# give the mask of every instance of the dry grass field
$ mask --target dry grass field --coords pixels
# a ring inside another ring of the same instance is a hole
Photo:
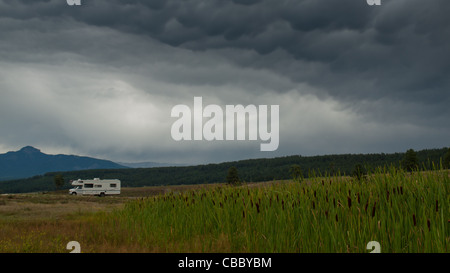
[[[95,219],[97,213],[106,213],[123,207],[128,201],[171,193],[181,193],[187,191],[205,189],[212,189],[223,186],[223,184],[207,184],[201,185],[160,186],[131,188],[122,187],[121,196],[108,196],[103,198],[95,196],[70,196],[67,190],[43,193],[11,194],[0,194],[0,252],[26,253],[69,252],[66,248],[67,242],[74,240],[80,241],[89,239],[86,230]],[[112,247],[106,242],[100,243],[92,242],[93,247],[86,248],[83,244],[83,252],[143,252],[149,250],[140,246],[127,245],[122,248]],[[270,184],[274,182],[254,183],[256,185]]]
[[[294,252],[298,253],[331,252],[367,252],[366,245],[369,241],[380,241],[383,252],[448,252],[450,228],[450,202],[449,191],[450,173],[446,171],[410,173],[394,170],[369,176],[363,182],[344,177],[313,178],[302,181],[277,181],[245,184],[241,186],[232,186],[221,184],[123,188],[120,196],[72,196],[66,191],[44,193],[0,195],[0,252],[17,253],[68,253],[67,242],[79,241],[82,253],[98,252],[250,252]]]

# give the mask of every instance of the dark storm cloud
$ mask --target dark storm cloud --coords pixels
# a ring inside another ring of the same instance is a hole
[[[282,114],[285,131],[280,147],[280,154],[292,152],[292,147],[300,146],[298,153],[313,153],[384,151],[382,147],[400,147],[396,151],[405,149],[404,145],[428,146],[424,136],[432,134],[433,146],[443,146],[450,135],[450,107],[450,52],[450,2],[446,0],[383,0],[381,6],[368,6],[365,0],[160,0],[156,1],[120,0],[83,0],[81,7],[70,7],[62,0],[0,0],[0,60],[9,64],[2,67],[5,75],[16,69],[22,72],[22,64],[38,71],[49,72],[36,78],[46,86],[54,84],[50,98],[65,99],[64,92],[79,92],[80,96],[69,96],[83,107],[89,107],[90,94],[97,92],[95,101],[116,106],[130,94],[137,96],[132,104],[143,110],[148,94],[161,99],[168,108],[174,103],[160,98],[165,96],[185,100],[197,92],[206,94],[221,102],[248,103],[264,94],[286,103]],[[185,151],[196,150],[195,157],[206,156],[204,146],[190,145]],[[101,147],[102,142],[87,134],[75,145],[90,142]],[[55,75],[78,85],[65,89],[65,83],[47,75]],[[248,157],[253,149],[239,147],[240,158]],[[0,84],[14,90],[14,81],[0,78]],[[172,156],[166,145],[162,150],[153,149],[154,154]],[[116,146],[128,135],[110,129],[121,138],[111,143]],[[296,131],[289,122],[297,122],[309,132]],[[145,138],[136,133],[135,144]],[[166,128],[158,133],[161,138],[166,137]],[[47,113],[45,117],[57,124],[54,117]],[[66,142],[64,134],[58,142],[63,146]],[[124,119],[119,122],[124,127],[130,123]],[[9,91],[8,96],[13,100],[16,93]],[[49,132],[59,130],[47,124]],[[137,110],[128,114],[133,117],[141,112]],[[10,103],[4,100],[0,104],[6,108]],[[117,83],[108,85],[112,76]],[[66,79],[66,74],[74,75],[74,79]],[[373,151],[363,148],[373,144]],[[104,118],[109,122],[119,117]],[[310,121],[297,121],[299,116]],[[89,70],[96,78],[89,79]],[[342,143],[337,149],[333,143]],[[139,150],[130,143],[130,149]],[[228,150],[230,159],[234,150]],[[319,140],[318,135],[329,137]],[[85,76],[89,84],[82,83]],[[368,126],[359,131],[358,126]]]
[[[48,5],[42,13],[49,16],[56,15],[56,7],[63,14],[85,23],[148,36],[173,46],[199,51],[231,48],[256,51],[261,56],[268,55],[277,50],[284,50],[292,57],[291,64],[318,63],[324,66],[314,75],[303,75],[294,70],[285,71],[275,62],[258,61],[258,66],[290,77],[294,82],[307,82],[323,88],[328,95],[345,100],[376,99],[387,97],[397,100],[406,100],[433,103],[448,100],[448,80],[450,57],[448,50],[450,46],[449,23],[450,3],[444,0],[424,1],[420,0],[406,1],[384,1],[381,7],[370,7],[363,1],[348,0],[342,1],[319,0],[311,1],[231,1],[215,0],[201,1],[197,0],[183,1],[147,1],[118,0],[114,1],[85,1],[85,8],[72,11],[52,1],[43,1],[38,7],[44,8],[44,3]],[[253,59],[243,65],[252,66],[257,59]],[[360,83],[354,87],[355,81]]]

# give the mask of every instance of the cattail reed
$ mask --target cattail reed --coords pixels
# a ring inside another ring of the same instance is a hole
[[[418,179],[418,183],[407,183],[421,173],[400,173],[374,174],[371,183],[357,184],[348,182],[351,179],[335,178],[328,184],[329,178],[311,180],[312,183],[275,183],[267,187],[252,187],[248,188],[226,187],[183,193],[133,200],[124,208],[125,212],[112,212],[107,218],[101,215],[103,223],[111,223],[111,227],[101,226],[101,230],[96,232],[102,237],[109,236],[118,224],[124,230],[123,234],[136,234],[132,242],[127,235],[122,241],[130,240],[132,245],[149,245],[156,240],[163,239],[154,237],[169,230],[168,242],[161,241],[161,248],[170,251],[196,251],[200,249],[211,252],[217,252],[221,250],[215,242],[217,235],[226,236],[231,246],[244,246],[235,251],[264,252],[317,252],[361,251],[352,244],[362,239],[381,237],[388,250],[394,252],[448,252],[446,241],[448,234],[447,230],[450,220],[446,213],[447,204],[446,193],[448,189],[449,178],[447,173],[427,173],[426,179]],[[270,242],[276,235],[284,244],[261,244],[260,237]],[[193,244],[193,238],[198,237],[200,245],[193,248],[182,248]],[[302,232],[301,242],[294,241],[298,232]],[[181,244],[175,244],[169,240],[175,236]],[[0,233],[0,253],[3,249],[2,238]],[[405,248],[405,239],[412,243]],[[347,198],[347,207],[344,205]]]

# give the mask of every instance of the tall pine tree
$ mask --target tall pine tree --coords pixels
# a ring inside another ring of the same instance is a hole
[[[237,168],[233,166],[229,168],[228,173],[226,179],[228,183],[232,185],[236,185],[240,183],[240,182],[237,169],[235,169]]]
[[[417,170],[419,165],[417,156],[416,152],[412,149],[408,149],[406,153],[402,163],[403,167],[406,171],[410,171]]]
[[[444,164],[444,168],[449,169],[450,167],[450,148],[449,148],[446,154],[445,153],[443,164]]]

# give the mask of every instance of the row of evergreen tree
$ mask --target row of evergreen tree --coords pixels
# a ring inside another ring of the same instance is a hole
[[[425,165],[421,166],[417,153],[417,152],[412,149],[406,150],[406,152],[400,164],[401,168],[408,172],[422,170],[433,169],[433,166],[430,166],[430,168],[425,167]],[[351,174],[354,178],[358,180],[362,180],[368,173],[368,168],[362,164],[359,163],[354,166],[353,172]],[[289,172],[293,180],[301,182],[305,177],[302,170],[301,165],[295,164],[290,167]],[[227,183],[236,185],[240,183],[241,181],[239,177],[237,168],[233,165],[229,170],[226,179]],[[435,165],[434,168],[439,169],[442,167],[447,169],[450,168],[450,150],[449,148],[446,154],[445,154],[443,159],[442,166],[438,165]]]
[[[49,173],[25,179],[0,182],[0,192],[7,193],[50,191],[56,188],[66,189],[72,187],[67,181],[79,179],[91,179],[97,177],[103,179],[121,179],[123,187],[130,187],[191,184],[218,183],[251,182],[267,181],[287,179],[298,179],[321,175],[347,175],[362,176],[369,171],[373,171],[379,167],[392,165],[399,168],[404,168],[409,171],[416,169],[429,170],[443,167],[450,168],[450,149],[443,148],[417,151],[410,149],[405,153],[383,154],[353,154],[314,156],[303,157],[298,155],[274,158],[254,159],[231,162],[193,166],[126,169],[92,170],[74,171],[59,173]],[[231,167],[235,169],[230,172]]]

